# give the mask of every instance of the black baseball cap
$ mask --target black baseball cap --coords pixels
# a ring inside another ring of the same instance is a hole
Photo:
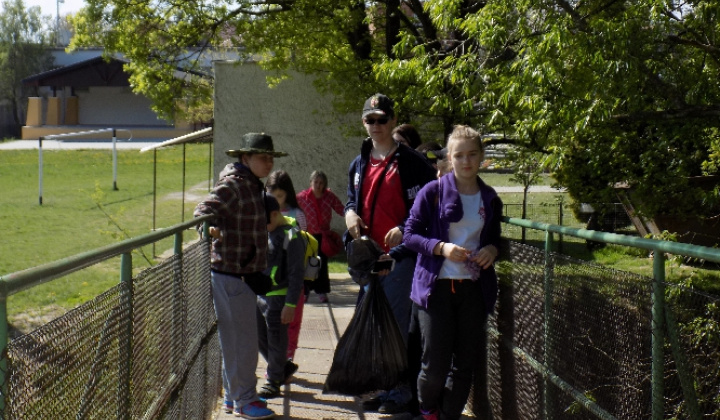
[[[385,95],[378,93],[376,93],[365,101],[363,109],[362,118],[364,118],[369,115],[374,114],[385,116],[391,120],[394,116],[394,108],[393,110],[394,102],[390,98]]]

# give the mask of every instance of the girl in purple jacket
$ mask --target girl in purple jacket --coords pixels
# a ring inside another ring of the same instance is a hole
[[[484,183],[477,174],[484,154],[480,133],[469,127],[460,125],[455,127],[448,140],[448,159],[452,165],[452,172],[428,184],[419,192],[406,223],[404,245],[419,254],[414,274],[411,297],[418,310],[418,320],[423,341],[422,369],[417,381],[421,415],[418,419],[459,419],[468,397],[474,371],[478,363],[486,364],[486,316],[493,311],[497,293],[497,279],[493,264],[499,253],[502,203],[495,190]]]

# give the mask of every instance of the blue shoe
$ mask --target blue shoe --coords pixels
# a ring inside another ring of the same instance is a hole
[[[266,407],[266,403],[259,401],[254,401],[243,406],[238,409],[234,411],[235,416],[253,420],[269,419],[274,417],[275,413],[271,410]]]
[[[223,405],[226,414],[230,414],[233,413],[234,408],[234,404],[233,401],[228,401],[230,400],[225,399]]]

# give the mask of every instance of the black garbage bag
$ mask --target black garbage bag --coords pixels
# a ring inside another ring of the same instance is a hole
[[[378,390],[388,390],[396,386],[407,368],[407,353],[399,327],[381,285],[376,276],[370,279],[370,289],[364,296],[336,347],[332,364],[324,385],[323,393],[330,393],[354,396]]]
[[[373,266],[378,259],[384,252],[382,248],[372,239],[367,236],[362,236],[348,243],[347,248],[348,271],[354,281],[362,286],[367,285],[372,277],[377,277],[377,275],[371,273]]]

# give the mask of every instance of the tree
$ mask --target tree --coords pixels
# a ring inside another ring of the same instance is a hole
[[[9,101],[11,105],[15,122],[18,127],[23,124],[22,117],[28,95],[28,89],[22,86],[22,79],[49,69],[52,64],[52,57],[47,49],[50,33],[47,26],[49,21],[41,17],[39,7],[26,8],[22,0],[4,0],[1,5],[3,10],[0,16],[0,98]]]
[[[528,193],[531,186],[536,184],[541,178],[544,166],[541,160],[547,156],[538,152],[529,152],[527,149],[513,148],[509,150],[507,158],[513,163],[513,174],[510,179],[511,182],[520,183],[523,187],[523,193],[521,218],[526,220],[527,216]],[[526,230],[522,227],[522,243],[525,243],[525,236]]]
[[[647,0],[602,0],[488,1],[471,13],[463,15],[460,0],[427,1],[429,15],[445,38],[446,49],[429,52],[406,35],[401,51],[408,51],[407,59],[387,59],[376,67],[382,79],[389,83],[413,68],[409,78],[417,82],[406,97],[417,103],[422,97],[453,104],[459,113],[440,112],[454,120],[469,117],[474,125],[484,125],[487,131],[511,132],[525,148],[550,154],[548,162],[557,180],[578,200],[589,202],[616,201],[612,185],[622,181],[633,186],[642,203],[639,210],[651,216],[661,212],[691,214],[706,211],[718,202],[717,191],[706,193],[691,187],[688,178],[717,172],[720,105],[718,25],[720,17],[720,3],[713,1],[682,2]],[[455,93],[452,99],[441,99],[449,92]]]
[[[123,52],[131,61],[134,89],[152,98],[160,111],[170,112],[177,99],[185,95],[189,101],[209,100],[211,85],[193,90],[169,76],[177,64],[192,68],[197,51],[207,46],[242,45],[246,53],[263,57],[263,65],[280,81],[289,69],[317,75],[318,88],[335,93],[337,111],[354,110],[364,97],[379,90],[396,99],[401,119],[423,126],[424,131],[447,134],[455,124],[470,124],[486,131],[508,133],[528,150],[548,154],[546,161],[554,176],[578,200],[589,202],[615,201],[612,185],[620,181],[632,184],[642,201],[641,211],[651,216],[659,212],[694,213],[708,208],[718,192],[708,194],[689,188],[688,177],[716,173],[720,159],[720,84],[716,83],[720,61],[719,29],[720,3],[709,0],[689,2],[670,0],[385,0],[368,2],[357,0],[291,0],[188,2],[165,0],[88,0],[88,7],[74,20],[78,32],[73,45],[103,44],[110,53]]]

